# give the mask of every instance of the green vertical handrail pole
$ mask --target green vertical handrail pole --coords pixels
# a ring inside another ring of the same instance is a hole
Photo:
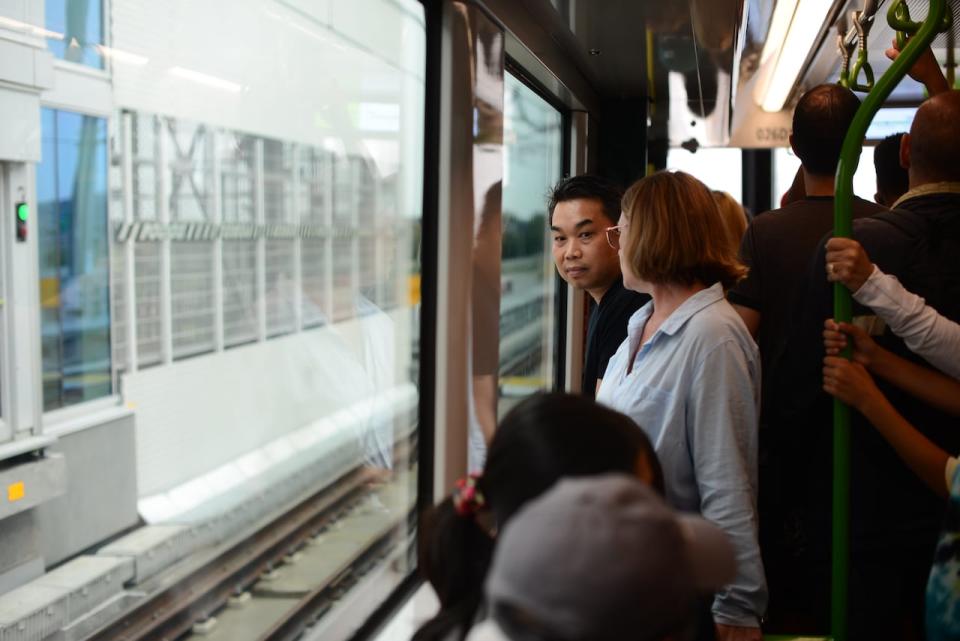
[[[892,91],[936,36],[945,13],[946,0],[931,0],[928,16],[889,68],[876,83],[861,104],[843,142],[836,177],[834,231],[835,237],[850,237],[852,229],[852,179],[857,167],[866,131],[874,116]],[[831,628],[834,641],[847,641],[847,615],[850,545],[849,490],[850,468],[850,411],[848,405],[834,399],[834,414],[832,581]],[[850,322],[852,317],[852,301],[850,293],[841,283],[834,283],[834,316],[837,321]],[[893,2],[890,7],[891,13],[898,2]],[[850,358],[849,347],[843,355]]]

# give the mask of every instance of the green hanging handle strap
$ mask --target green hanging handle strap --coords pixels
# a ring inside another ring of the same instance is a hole
[[[846,38],[848,29],[845,15],[842,12],[836,23],[836,27],[838,32],[837,41],[838,51],[841,57],[842,62],[840,71],[838,84],[844,87],[849,87],[850,60],[857,45],[853,42],[847,43]]]
[[[858,51],[856,60],[849,72],[848,84],[846,86],[852,90],[860,92],[870,92],[874,86],[874,74],[868,59],[867,41],[873,22],[877,4],[868,0],[865,4],[864,10],[851,13],[852,22],[857,33],[857,41]],[[859,82],[859,76],[862,69],[866,80],[863,84]]]
[[[896,45],[898,50],[903,51],[909,36],[916,34],[921,27],[921,23],[915,22],[911,20],[908,6],[906,0],[895,0],[891,5],[888,11],[888,23],[896,32]],[[948,6],[942,17],[938,18],[940,24],[936,31],[941,32],[948,31],[952,25],[952,12]],[[928,21],[930,16],[928,13]]]
[[[857,167],[866,131],[873,117],[896,86],[945,25],[946,0],[930,0],[930,9],[926,20],[915,28],[903,24],[909,17],[904,0],[895,0],[888,13],[888,20],[892,28],[913,35],[900,50],[900,54],[866,96],[849,128],[843,143],[836,176],[834,234],[838,237],[850,237],[852,230],[852,179]],[[848,406],[834,399],[833,478],[832,590],[831,619],[832,634],[834,641],[847,641],[847,612],[849,577],[849,555],[850,415]],[[850,322],[852,318],[852,301],[850,293],[841,283],[834,283],[834,317],[837,321]],[[850,359],[851,353],[848,347],[843,355]]]

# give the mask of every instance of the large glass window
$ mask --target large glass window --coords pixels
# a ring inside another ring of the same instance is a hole
[[[502,209],[503,242],[502,248],[500,331],[500,394],[499,413],[503,413],[519,399],[536,391],[553,388],[554,323],[556,291],[556,275],[548,247],[549,234],[546,218],[546,199],[550,189],[561,177],[563,140],[561,113],[509,73],[505,83],[503,204]]]
[[[45,0],[45,24],[48,31],[48,47],[57,58],[97,68],[104,68],[104,54],[108,52],[103,48],[104,40],[103,0]]]
[[[315,627],[332,626],[342,609],[367,614],[412,570],[415,538],[419,273],[416,238],[422,218],[425,21],[422,5],[414,0],[314,3],[248,0],[169,0],[149,4],[112,0],[109,24],[115,113],[110,124],[110,231],[114,260],[114,309],[120,313],[116,371],[124,402],[136,410],[139,512],[148,524],[195,523],[203,533],[184,544],[197,546],[255,529],[310,496],[337,496],[322,532],[293,544],[299,562],[285,565],[273,583],[246,587],[271,613],[243,631],[253,639],[298,602],[268,595],[302,593],[337,582],[338,599]],[[225,610],[216,616],[224,630],[245,626],[242,611]]]
[[[44,408],[49,410],[108,395],[111,391],[109,252],[107,217],[107,166],[106,121],[98,118],[44,108],[42,112],[42,159],[37,168],[38,226]]]

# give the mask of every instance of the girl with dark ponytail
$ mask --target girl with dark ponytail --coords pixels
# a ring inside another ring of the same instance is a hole
[[[426,513],[421,522],[419,555],[421,571],[437,593],[441,606],[438,614],[418,630],[412,641],[463,641],[471,627],[483,614],[483,584],[494,550],[496,532],[526,502],[540,495],[561,478],[621,472],[638,476],[662,493],[663,481],[658,460],[646,436],[631,419],[584,397],[558,393],[536,395],[521,402],[503,418],[490,444],[483,475],[461,480],[452,495]]]

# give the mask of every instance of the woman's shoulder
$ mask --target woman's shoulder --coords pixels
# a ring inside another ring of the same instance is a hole
[[[726,343],[731,343],[740,348],[748,359],[755,359],[759,357],[759,352],[755,341],[747,329],[741,317],[726,299],[721,299],[707,307],[690,319],[690,328],[698,339],[699,347],[704,350],[708,351]]]

